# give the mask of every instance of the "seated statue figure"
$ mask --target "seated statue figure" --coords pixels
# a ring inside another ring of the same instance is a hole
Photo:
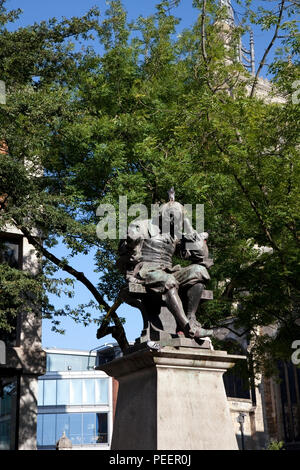
[[[120,241],[118,267],[125,275],[127,283],[124,296],[125,302],[140,309],[143,315],[144,325],[142,336],[147,340],[157,341],[168,335],[174,338],[180,335],[197,340],[212,335],[212,330],[204,329],[196,319],[196,313],[201,300],[205,298],[212,298],[211,291],[206,291],[205,287],[210,278],[208,270],[213,263],[209,257],[207,243],[208,233],[196,233],[185,214],[183,206],[171,198],[169,202],[163,205],[156,220],[138,220],[131,223],[128,228],[127,239]],[[183,267],[178,264],[173,267],[173,256],[177,256],[185,260],[191,261],[190,265]]]

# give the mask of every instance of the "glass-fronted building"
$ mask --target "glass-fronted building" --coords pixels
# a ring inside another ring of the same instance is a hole
[[[16,441],[17,437],[17,421],[18,423],[17,414],[18,411],[17,394],[19,387],[19,377],[1,377],[0,384],[0,451],[3,450],[17,449]]]
[[[64,432],[71,441],[73,448],[84,449],[109,449],[111,440],[113,419],[112,388],[112,379],[103,372],[95,370],[96,362],[96,352],[55,349],[46,349],[47,357],[47,370],[45,375],[39,379],[38,394],[38,409],[37,442],[38,449],[55,449],[56,442],[61,438]]]

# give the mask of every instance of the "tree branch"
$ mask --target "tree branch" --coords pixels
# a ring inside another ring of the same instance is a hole
[[[208,57],[207,59],[206,45],[205,28],[206,8],[206,0],[203,0],[201,18],[201,49],[203,58],[206,65],[207,67]]]
[[[83,273],[78,271],[67,263],[57,258],[54,254],[50,252],[33,236],[30,233],[24,226],[20,226],[16,224],[31,244],[41,253],[58,267],[72,275],[88,289],[94,297],[100,306],[103,306],[107,312],[110,310],[110,306],[106,302],[98,290],[87,277]],[[104,332],[104,328],[102,337],[108,334],[112,334],[113,336],[118,342],[123,351],[129,347],[129,346],[123,326],[116,312],[112,312],[111,317],[115,324],[115,327],[110,328],[107,324]]]
[[[280,4],[279,16],[278,17],[274,34],[268,46],[265,51],[261,60],[255,76],[254,80],[250,94],[250,98],[252,98],[254,94],[258,82],[258,78],[260,73],[262,69],[265,64],[266,59],[274,43],[278,36],[279,29],[281,24],[285,2],[285,0],[282,0]]]
[[[231,169],[233,175],[235,179],[238,184],[247,200],[254,211],[266,236],[270,243],[273,248],[280,253],[280,249],[274,241],[268,229],[265,224],[263,219],[259,211],[254,202],[251,198],[247,189],[243,184],[241,180],[233,169]],[[225,150],[223,149],[218,140],[216,136],[216,143],[220,151],[224,154],[226,154]]]

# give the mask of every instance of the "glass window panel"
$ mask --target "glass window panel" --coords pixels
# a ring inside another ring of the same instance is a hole
[[[81,445],[82,443],[82,413],[70,413],[69,417],[70,423],[69,438],[72,442],[73,445]]]
[[[38,414],[37,417],[37,446],[42,446],[43,444],[43,416],[45,415]]]
[[[57,380],[57,405],[69,405],[70,393],[70,380],[68,379],[60,379],[62,380]]]
[[[82,393],[83,391],[82,398],[82,404],[91,405],[95,404],[95,380],[93,379],[84,379],[82,382],[83,386]]]
[[[71,415],[64,413],[60,414],[56,414],[56,442],[62,437],[63,433],[64,431],[66,435],[69,439],[70,429],[70,421],[69,416]]]
[[[44,414],[43,417],[43,439],[42,441],[44,446],[46,446],[55,445],[56,443],[55,436],[56,438],[56,433],[55,429],[56,425],[56,415],[54,414]]]
[[[7,264],[11,267],[15,268],[19,268],[19,243],[17,242],[13,242],[0,240],[0,263]]]
[[[86,359],[88,359],[87,369],[91,370],[92,368],[93,370],[96,364],[96,356],[90,356]]]
[[[47,355],[47,371],[65,371],[70,370],[77,371],[93,369],[95,362],[95,356],[88,356],[65,354],[59,354],[51,353]]]
[[[95,404],[108,404],[108,379],[104,378],[102,379],[96,379],[95,382]]]
[[[83,444],[92,444],[96,443],[96,414],[94,413],[83,413]]]
[[[108,417],[107,413],[97,413],[96,426],[97,443],[107,443],[108,441]]]
[[[69,365],[72,369],[73,370],[79,371],[80,370],[87,370],[88,358],[85,356],[77,356],[73,355],[75,356],[69,356]]]
[[[62,371],[67,370],[66,364],[65,355],[57,354],[48,354],[47,357],[47,362],[48,362],[47,366],[47,370],[50,371]]]
[[[1,418],[3,416],[10,415],[11,411],[12,396],[8,386],[5,386],[3,390],[3,396],[4,397],[0,398],[1,405],[0,406],[1,411],[0,414]]]
[[[6,419],[6,420],[0,422],[0,450],[9,450],[10,448],[10,440],[11,428],[11,424],[10,419]]]
[[[56,405],[56,380],[44,380],[44,406]]]
[[[80,379],[72,379],[74,380],[70,380],[70,405],[81,405],[82,403],[82,380]]]
[[[14,424],[16,421],[16,414],[15,416],[16,409],[17,387],[17,382],[15,378],[6,379],[2,377],[2,396],[0,399],[0,450],[6,450],[10,449],[11,444],[14,440],[15,428]]]
[[[38,380],[38,406],[43,406],[44,402],[43,398],[44,386],[44,381],[42,380]]]

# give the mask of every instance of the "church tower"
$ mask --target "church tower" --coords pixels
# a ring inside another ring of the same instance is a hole
[[[255,75],[255,57],[254,40],[253,31],[249,29],[249,50],[242,44],[242,38],[240,38],[239,44],[237,49],[237,60],[253,75]],[[224,21],[224,30],[227,36],[229,35],[231,30],[237,26],[235,18],[235,14],[230,0],[219,0],[220,7],[226,8],[226,17]]]

